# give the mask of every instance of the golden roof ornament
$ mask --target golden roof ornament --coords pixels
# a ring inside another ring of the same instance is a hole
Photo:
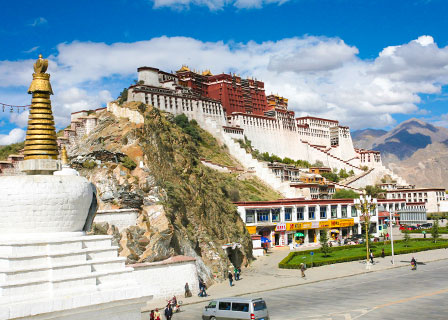
[[[53,116],[51,106],[50,94],[53,94],[50,82],[50,75],[45,73],[48,67],[48,61],[40,55],[34,65],[33,79],[27,93],[32,94],[31,105],[24,149],[25,160],[34,159],[57,159],[58,153],[58,148],[56,140],[56,134]]]

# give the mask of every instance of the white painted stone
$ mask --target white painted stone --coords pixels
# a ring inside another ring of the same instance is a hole
[[[0,176],[0,234],[33,233],[74,232],[81,231],[85,223],[93,194],[89,181],[83,177],[69,176],[37,175],[29,175],[25,176]]]
[[[108,223],[116,226],[121,233],[122,230],[131,226],[135,226],[137,221],[139,210],[137,209],[116,209],[114,210],[105,210],[97,211],[94,220],[95,223],[107,222]]]

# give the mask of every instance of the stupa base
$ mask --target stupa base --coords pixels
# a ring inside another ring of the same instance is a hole
[[[62,236],[37,240],[17,239],[0,240],[0,319],[99,319],[110,320],[127,319],[134,320],[141,319],[140,311],[147,301],[151,299],[150,288],[143,288],[138,285],[132,268],[125,267],[125,258],[118,257],[118,247],[111,245],[111,236],[69,236],[60,234]]]

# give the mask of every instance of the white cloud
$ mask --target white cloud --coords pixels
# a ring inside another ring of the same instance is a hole
[[[48,23],[47,19],[46,19],[43,17],[39,17],[35,19],[30,25],[30,26],[34,27],[47,24]]]
[[[59,127],[68,124],[70,112],[99,107],[118,95],[119,91],[137,77],[136,69],[141,66],[153,66],[166,71],[176,70],[184,63],[195,69],[210,68],[213,73],[229,72],[264,80],[267,94],[274,92],[289,98],[290,108],[300,115],[307,114],[337,119],[354,129],[369,126],[386,127],[394,124],[393,114],[419,113],[420,93],[431,94],[440,92],[442,86],[448,84],[448,47],[439,48],[431,36],[423,36],[411,42],[382,50],[374,60],[364,60],[357,57],[358,49],[345,43],[341,39],[306,36],[299,38],[291,38],[275,41],[239,43],[205,42],[185,37],[161,37],[139,42],[110,44],[86,42],[63,43],[57,46],[57,54],[49,57],[50,63],[49,70],[55,94],[52,98],[55,119]],[[0,61],[0,86],[3,91],[22,87],[24,96],[31,79],[33,60]],[[19,123],[19,119],[11,119]]]
[[[259,9],[267,5],[274,4],[281,5],[290,0],[152,0],[155,8],[168,7],[177,10],[181,10],[188,9],[192,6],[202,6],[207,8],[212,11],[221,10],[225,7],[229,6],[233,6],[239,9]]]
[[[10,144],[19,142],[24,141],[25,137],[25,131],[19,128],[14,128],[8,133],[10,134],[0,134],[0,145],[8,145]]]

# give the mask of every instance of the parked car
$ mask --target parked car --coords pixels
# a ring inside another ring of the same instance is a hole
[[[406,229],[410,231],[415,230],[418,228],[415,226],[407,226]]]
[[[399,230],[405,230],[407,227],[407,225],[400,225]]]
[[[421,225],[422,230],[424,228],[430,228],[434,225],[431,223],[425,223]]]
[[[202,319],[205,320],[213,320],[236,319],[259,320],[269,320],[269,315],[265,301],[260,298],[255,299],[239,298],[224,298],[212,300],[203,310]]]

